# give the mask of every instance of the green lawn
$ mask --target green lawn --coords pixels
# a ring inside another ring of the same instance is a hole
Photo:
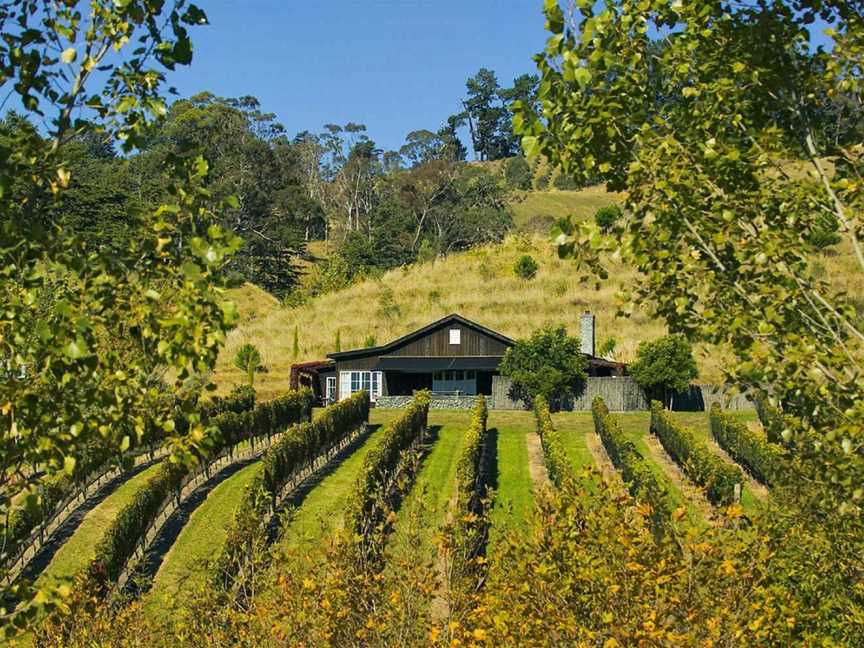
[[[38,585],[56,583],[74,577],[76,573],[85,568],[95,557],[95,549],[105,532],[120,510],[130,502],[138,489],[157,471],[160,464],[156,463],[126,481],[90,512],[86,516],[74,533],[59,549],[46,569],[37,580]]]
[[[497,490],[495,500],[491,513],[492,526],[490,543],[494,543],[495,536],[513,530],[525,530],[533,504],[533,487],[528,464],[529,458],[526,439],[526,435],[536,429],[532,412],[514,411],[489,411],[488,428],[497,432]]]
[[[204,584],[206,575],[205,563],[214,557],[223,545],[234,513],[240,505],[245,488],[262,467],[261,462],[253,462],[214,487],[205,500],[191,515],[165,558],[143,603],[145,612],[150,616],[157,616],[168,610],[183,591],[190,592]]]
[[[552,415],[554,428],[559,431],[562,442],[572,465],[577,472],[585,467],[594,465],[594,459],[586,443],[586,435],[595,433],[592,413],[578,412],[560,412]]]
[[[674,417],[684,425],[703,438],[704,438],[711,448],[714,441],[710,431],[710,418],[708,412],[675,412]],[[760,501],[746,485],[742,488],[741,507],[749,514],[756,514],[760,507]],[[750,423],[759,421],[755,410],[728,412],[741,422]]]
[[[435,556],[435,534],[444,524],[449,504],[455,492],[456,468],[458,459],[464,447],[465,432],[470,423],[472,413],[468,411],[452,411],[430,410],[429,425],[438,428],[437,438],[425,459],[412,489],[401,505],[396,524],[388,546],[393,552],[405,555],[416,553],[418,558],[431,559]],[[419,546],[414,546],[412,531],[419,531]]]
[[[328,531],[341,526],[344,516],[344,508],[347,497],[360,471],[365,457],[380,437],[383,430],[383,425],[364,439],[362,445],[353,452],[318,484],[314,486],[291,516],[289,525],[279,546],[282,551],[293,551],[314,547]],[[399,411],[373,410],[370,416],[370,423],[384,423],[398,415]]]

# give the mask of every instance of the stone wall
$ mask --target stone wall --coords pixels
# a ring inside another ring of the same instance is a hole
[[[562,409],[574,411],[590,411],[592,402],[596,396],[601,396],[611,411],[643,411],[649,409],[649,400],[631,375],[619,377],[587,377],[585,391],[572,402],[563,404]],[[687,392],[676,394],[673,400],[673,409],[680,411],[707,411],[714,402],[718,402],[725,410],[744,410],[755,409],[753,404],[743,393],[729,397],[722,387],[710,385],[693,385]],[[526,405],[520,401],[515,401],[510,398],[511,380],[503,376],[493,376],[491,409],[518,410],[526,409]]]
[[[473,409],[476,403],[476,396],[466,396],[444,395],[433,394],[430,403],[430,409],[463,409],[468,410]],[[413,396],[379,396],[376,403],[376,407],[388,409],[398,409],[407,407],[412,401]]]

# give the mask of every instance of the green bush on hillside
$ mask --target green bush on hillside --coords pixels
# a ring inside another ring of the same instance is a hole
[[[508,160],[505,164],[505,177],[508,187],[512,189],[523,190],[531,190],[532,173],[531,168],[523,156],[517,156]]]
[[[569,191],[576,190],[581,188],[575,179],[568,174],[564,173],[560,173],[553,179],[553,185],[556,189]]]
[[[595,213],[594,219],[597,225],[604,231],[608,231],[614,227],[621,218],[622,214],[620,207],[617,205],[608,205],[598,209]]]
[[[529,255],[523,255],[516,262],[513,268],[515,275],[525,280],[530,280],[535,277],[539,269],[539,265],[533,257]]]

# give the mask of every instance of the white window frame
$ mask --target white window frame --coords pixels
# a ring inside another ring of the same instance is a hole
[[[325,398],[327,403],[331,403],[337,401],[338,391],[338,385],[336,376],[326,376],[325,393]]]
[[[461,345],[461,329],[455,328],[449,330],[449,341],[450,345]]]
[[[340,377],[339,400],[344,400],[354,393],[365,389],[369,392],[371,402],[377,401],[378,397],[382,395],[383,387],[383,372],[379,371],[347,370],[349,371],[340,371]]]

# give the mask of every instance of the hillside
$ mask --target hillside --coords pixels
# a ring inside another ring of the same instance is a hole
[[[619,286],[634,282],[636,274],[620,264],[611,268],[611,280],[598,291],[579,284],[572,263],[557,259],[546,234],[551,223],[570,214],[579,219],[592,217],[597,208],[616,200],[600,186],[578,191],[526,191],[512,203],[516,232],[500,245],[489,245],[429,262],[392,270],[380,277],[368,279],[343,290],[320,296],[297,308],[284,308],[268,293],[250,284],[229,292],[241,312],[241,325],[229,335],[227,345],[219,360],[215,379],[221,394],[244,379],[232,363],[235,352],[243,343],[253,343],[262,351],[264,371],[255,379],[259,391],[267,397],[287,388],[291,363],[323,358],[335,349],[338,330],[342,350],[361,347],[369,342],[384,343],[454,311],[513,338],[525,337],[541,326],[562,324],[576,334],[579,315],[588,309],[597,316],[597,346],[612,336],[617,342],[616,360],[631,361],[639,342],[665,334],[665,325],[638,311],[630,319],[616,318],[615,294]],[[852,252],[841,247],[813,261],[835,287],[861,299],[864,289],[854,281]],[[722,356],[707,349],[697,349],[701,381],[713,382],[721,379]],[[527,281],[516,278],[512,265],[523,254],[531,254],[541,266],[535,279]],[[299,354],[295,359],[292,352],[294,327],[298,328]],[[315,242],[315,255],[327,255],[326,243]]]
[[[232,357],[240,345],[250,342],[260,348],[266,372],[257,377],[259,391],[267,395],[286,387],[291,363],[322,358],[334,350],[338,329],[343,350],[364,346],[371,335],[377,344],[386,342],[454,311],[513,338],[524,337],[543,325],[563,324],[576,333],[579,315],[588,309],[598,317],[598,345],[611,336],[617,339],[620,358],[631,359],[639,342],[663,334],[665,327],[640,313],[627,320],[615,319],[614,294],[617,286],[611,282],[598,291],[579,285],[572,264],[558,259],[545,237],[518,234],[507,239],[502,245],[483,247],[430,262],[387,272],[379,279],[366,280],[344,290],[321,296],[298,308],[277,308],[244,324],[230,334],[226,349],[219,361],[216,379],[222,392],[242,380],[241,372],[233,367]],[[515,277],[512,267],[521,254],[532,254],[541,267],[535,279],[527,281]],[[292,355],[293,333],[297,326],[300,352],[296,360]],[[633,280],[633,274],[621,267],[613,274],[623,281]],[[717,375],[717,367],[706,360],[703,364],[706,375]],[[260,312],[263,308],[241,290],[245,302]]]

